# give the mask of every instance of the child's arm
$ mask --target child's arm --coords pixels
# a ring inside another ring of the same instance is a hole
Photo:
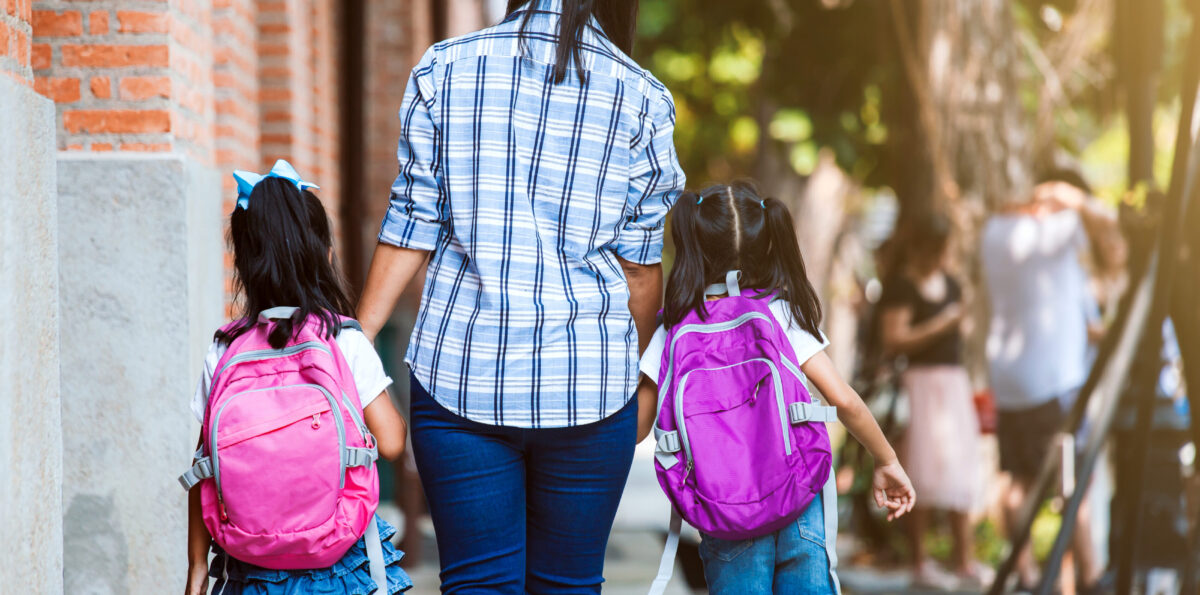
[[[865,446],[875,459],[876,465],[873,482],[873,491],[876,504],[889,510],[888,519],[893,520],[912,510],[916,496],[910,481],[900,464],[897,456],[871,413],[859,395],[839,375],[832,362],[824,352],[819,352],[801,366],[802,370],[830,404],[837,408],[839,418],[853,437]]]
[[[641,381],[637,392],[638,406],[638,418],[637,443],[642,442],[650,433],[656,417],[658,402],[658,389],[654,382],[644,375],[641,375]]]
[[[389,461],[397,459],[404,452],[407,436],[407,427],[403,418],[395,408],[386,390],[364,407],[364,421],[375,438],[380,456]]]
[[[193,488],[188,495],[188,562],[189,566],[186,590],[186,595],[203,595],[207,593],[208,581],[208,555],[211,542],[211,536],[203,521],[201,510],[200,490]]]

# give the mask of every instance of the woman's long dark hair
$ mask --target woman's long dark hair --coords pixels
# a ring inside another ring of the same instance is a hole
[[[723,282],[727,271],[742,270],[741,287],[773,292],[776,297],[789,301],[793,321],[814,336],[820,336],[821,306],[815,290],[808,279],[790,213],[784,203],[774,198],[762,198],[751,181],[740,181],[732,184],[711,186],[698,193],[686,193],[680,198],[671,215],[672,236],[675,247],[675,261],[667,283],[663,322],[670,329],[692,311],[697,311],[702,320],[706,317],[704,289],[710,284]]]
[[[562,0],[562,12],[559,27],[553,83],[560,84],[565,80],[569,66],[575,64],[580,83],[586,83],[586,72],[577,66],[581,64],[581,49],[583,32],[594,15],[605,35],[625,54],[631,55],[635,36],[638,0]],[[526,29],[540,0],[508,0],[506,13],[510,15],[528,4],[534,4],[524,14],[521,27],[522,33]]]
[[[234,296],[240,304],[238,322],[226,331],[217,331],[215,339],[226,344],[254,327],[260,312],[273,307],[288,306],[299,308],[290,319],[276,321],[268,337],[269,344],[276,349],[284,348],[309,315],[317,316],[327,337],[335,336],[340,326],[339,316],[352,316],[353,307],[344,290],[341,276],[331,261],[332,236],[330,222],[319,199],[308,190],[300,191],[295,184],[285,179],[268,177],[257,184],[249,196],[249,208],[236,207],[231,217],[228,240],[234,255]]]

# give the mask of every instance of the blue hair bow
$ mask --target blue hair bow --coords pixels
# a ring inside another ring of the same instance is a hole
[[[294,183],[299,190],[312,189],[320,189],[317,185],[303,180],[293,166],[285,160],[279,159],[267,175],[263,175],[241,170],[234,170],[233,176],[237,183],[238,194],[236,206],[248,210],[249,202],[249,197],[255,186],[264,179],[273,177],[285,179]]]

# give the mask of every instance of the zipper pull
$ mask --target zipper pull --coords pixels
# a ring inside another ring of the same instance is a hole
[[[685,470],[680,482],[680,486],[683,487],[686,483],[688,477],[693,469],[694,465],[690,459],[685,466]]]
[[[224,502],[223,497],[218,496],[219,517],[223,521],[228,521],[228,516],[226,506]]]
[[[320,413],[316,413],[312,415],[313,420],[311,426],[314,429],[320,429]]]

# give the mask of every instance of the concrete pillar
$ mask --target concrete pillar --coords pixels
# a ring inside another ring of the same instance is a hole
[[[58,162],[62,385],[64,474],[63,521],[68,528],[65,539],[65,593],[181,593],[186,573],[186,495],[174,478],[189,464],[198,431],[188,406],[211,333],[221,321],[222,286],[220,223],[212,206],[220,182],[215,172],[180,154],[113,154],[61,153]]]
[[[62,524],[61,513],[62,463],[59,369],[58,233],[55,194],[54,105],[33,89],[30,62],[31,32],[28,4],[8,2],[7,10],[0,7],[0,242],[0,332],[0,484],[0,525],[9,539],[0,561],[1,591],[15,593],[63,593]]]
[[[58,230],[63,477],[60,511],[64,530],[61,592],[86,594],[169,593],[182,591],[186,567],[186,495],[173,479],[188,462],[198,431],[188,405],[212,331],[221,321],[223,295],[220,180],[214,165],[214,78],[212,1],[95,0],[85,3],[62,0],[37,0],[33,5],[33,84],[56,103]]]

